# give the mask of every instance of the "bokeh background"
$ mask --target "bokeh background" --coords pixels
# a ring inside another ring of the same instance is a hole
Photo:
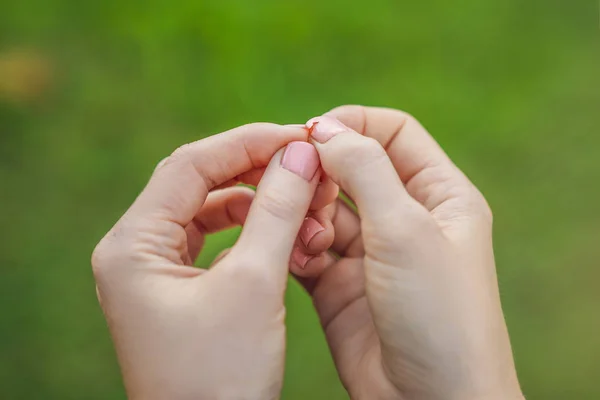
[[[343,1],[297,0],[241,1],[139,1],[11,0],[0,3],[0,397],[4,399],[125,399],[108,332],[96,300],[89,259],[92,248],[140,192],[156,163],[179,145],[251,121],[300,123],[339,104],[356,103],[400,108],[417,116],[488,198],[495,213],[495,239],[501,290],[522,386],[528,399],[600,399],[600,261],[600,53],[598,1],[550,0],[437,0],[425,2],[397,0]],[[337,378],[308,297],[292,282],[287,298],[289,337],[284,399],[343,399],[347,397]],[[205,265],[225,246],[232,244],[238,231],[212,236],[199,263]]]

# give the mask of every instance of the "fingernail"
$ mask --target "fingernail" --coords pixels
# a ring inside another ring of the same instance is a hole
[[[306,265],[313,257],[305,254],[298,247],[294,247],[291,257],[292,258],[292,262],[298,265],[301,269],[305,269]]]
[[[307,142],[292,142],[287,145],[281,161],[281,166],[308,181],[311,181],[315,174],[319,166],[320,162],[318,154],[313,145]]]
[[[320,143],[324,143],[339,133],[345,132],[350,129],[335,118],[327,116],[321,116],[310,119],[306,124],[306,126],[309,130],[309,135],[313,137],[316,141]]]
[[[309,217],[305,218],[300,230],[299,235],[302,242],[307,246],[311,240],[316,234],[325,230],[325,229],[316,219]]]

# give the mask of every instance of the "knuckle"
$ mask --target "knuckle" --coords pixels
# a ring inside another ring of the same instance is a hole
[[[402,110],[392,109],[388,109],[393,116],[396,121],[398,127],[395,133],[398,134],[407,129],[413,129],[417,128],[424,129],[420,121],[412,114],[408,112]]]
[[[97,245],[93,251],[91,257],[91,264],[93,273],[96,278],[101,274],[102,274],[108,264],[108,260],[112,251],[110,244],[106,238],[103,238]]]
[[[338,106],[329,111],[331,112],[329,113],[342,114],[354,114],[363,112],[364,106],[355,104],[347,104],[345,105]]]
[[[420,123],[418,119],[412,114],[408,112],[403,110],[387,108],[388,112],[392,113],[398,121],[400,121],[402,126],[413,125],[420,125]]]
[[[482,219],[482,220],[491,225],[493,222],[493,212],[490,205],[489,204],[483,195],[479,191],[478,193],[478,206],[479,214]]]
[[[182,145],[175,149],[167,159],[164,163],[171,163],[179,161],[186,160],[189,158],[189,155],[192,144],[191,143],[187,143]]]
[[[294,198],[276,190],[272,190],[266,189],[257,204],[268,213],[276,218],[284,220],[288,220],[294,217],[299,206],[298,201]]]
[[[342,157],[346,164],[351,165],[369,164],[369,163],[380,160],[387,157],[385,150],[377,140],[370,137],[358,136],[354,140],[348,141],[345,144],[344,153]]]
[[[473,187],[465,198],[465,205],[464,205],[466,213],[471,216],[474,220],[482,222],[488,225],[492,225],[493,221],[493,214],[491,208],[489,204],[481,192],[477,188]]]
[[[91,257],[91,261],[92,271],[96,279],[107,274],[114,266],[123,262],[127,255],[131,247],[131,241],[128,234],[120,221],[120,222],[111,229],[100,241],[93,250]]]
[[[169,159],[169,157],[164,157],[166,158],[161,159],[157,164],[155,168],[155,171],[158,170],[166,164]]]
[[[191,158],[189,154],[189,147],[192,145],[188,143],[180,146],[173,151],[170,155],[162,159],[156,166],[154,170],[155,173],[161,171],[164,167],[173,165],[174,164],[180,164],[188,162]]]
[[[396,111],[404,121],[405,124],[420,124],[420,123],[416,117],[410,113],[400,110],[396,110]]]

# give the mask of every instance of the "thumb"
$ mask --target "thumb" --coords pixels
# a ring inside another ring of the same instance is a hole
[[[292,142],[275,154],[265,172],[258,186],[255,198],[248,214],[241,236],[229,255],[243,261],[236,264],[262,271],[268,276],[275,274],[274,278],[284,287],[287,279],[289,260],[297,236],[310,205],[319,181],[319,169],[320,163],[317,151],[309,142]]]
[[[362,135],[344,125],[336,119],[328,116],[322,116],[310,120],[307,124],[311,134],[311,140],[318,152],[323,169],[356,203],[361,219],[363,238],[367,254],[383,262],[393,265],[397,262],[398,244],[410,245],[420,227],[433,225],[427,210],[409,195],[385,150],[377,140]]]

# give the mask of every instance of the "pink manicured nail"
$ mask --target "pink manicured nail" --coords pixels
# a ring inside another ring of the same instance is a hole
[[[335,118],[327,116],[321,116],[310,119],[306,124],[306,126],[309,130],[309,133],[314,139],[320,143],[324,143],[339,133],[345,132],[350,129]]]
[[[303,269],[307,266],[305,265],[314,257],[304,254],[298,247],[294,247],[291,257],[293,263],[297,264],[301,269]]]
[[[318,154],[313,145],[307,142],[300,142],[296,141],[288,144],[281,160],[281,166],[308,181],[311,181],[315,174],[319,166],[320,162]]]
[[[311,240],[316,234],[325,230],[325,229],[316,219],[309,217],[305,218],[300,230],[299,235],[302,242],[307,246]]]

